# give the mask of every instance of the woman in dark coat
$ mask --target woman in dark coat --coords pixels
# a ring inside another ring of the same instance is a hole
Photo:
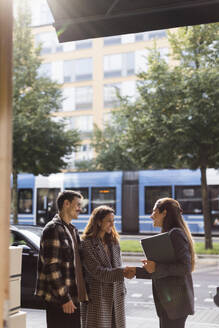
[[[92,213],[86,228],[82,236],[82,250],[83,262],[85,269],[85,275],[88,287],[88,296],[89,300],[88,304],[82,303],[82,328],[125,328],[125,319],[124,298],[126,293],[124,283],[124,270],[122,267],[119,242],[119,237],[114,225],[114,212],[112,208],[105,206],[98,206]]]
[[[160,328],[184,328],[186,319],[189,314],[194,314],[194,295],[192,278],[191,273],[194,268],[195,256],[191,234],[182,216],[182,210],[179,203],[175,200],[170,198],[164,198],[158,200],[155,205],[151,217],[154,222],[154,227],[161,227],[163,232],[168,232],[174,248],[175,250],[175,262],[168,264],[157,263],[147,260],[143,260],[144,266],[143,268],[136,268],[136,278],[152,278],[153,295],[156,308],[160,321]]]

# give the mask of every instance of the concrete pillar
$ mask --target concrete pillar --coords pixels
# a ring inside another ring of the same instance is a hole
[[[8,303],[9,294],[8,290],[9,264],[9,228],[10,206],[10,186],[12,138],[11,119],[12,79],[11,70],[12,72],[12,0],[0,0],[0,328],[7,327]]]

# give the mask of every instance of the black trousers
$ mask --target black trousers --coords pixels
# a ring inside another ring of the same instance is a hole
[[[173,320],[169,319],[165,311],[162,311],[162,313],[160,317],[159,316],[160,322],[160,328],[184,328],[185,326],[185,322],[187,318],[187,316]]]
[[[62,306],[60,306],[53,304],[47,303],[46,306],[46,314],[47,328],[79,328],[81,327],[80,322],[80,304],[77,304],[77,309],[74,313],[70,314],[67,314],[63,312]]]

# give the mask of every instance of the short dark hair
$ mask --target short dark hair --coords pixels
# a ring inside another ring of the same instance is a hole
[[[59,193],[57,198],[56,201],[56,205],[59,212],[62,210],[63,206],[65,200],[67,200],[71,202],[72,202],[75,197],[80,198],[80,199],[83,198],[81,194],[78,192],[70,190],[64,190],[64,191]]]

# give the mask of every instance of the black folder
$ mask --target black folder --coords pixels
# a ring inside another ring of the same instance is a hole
[[[164,232],[166,233],[160,233],[160,234],[148,237],[141,240],[141,245],[143,249],[147,259],[150,260],[161,263],[170,263],[175,261],[175,252],[172,243],[171,239],[168,232]]]

